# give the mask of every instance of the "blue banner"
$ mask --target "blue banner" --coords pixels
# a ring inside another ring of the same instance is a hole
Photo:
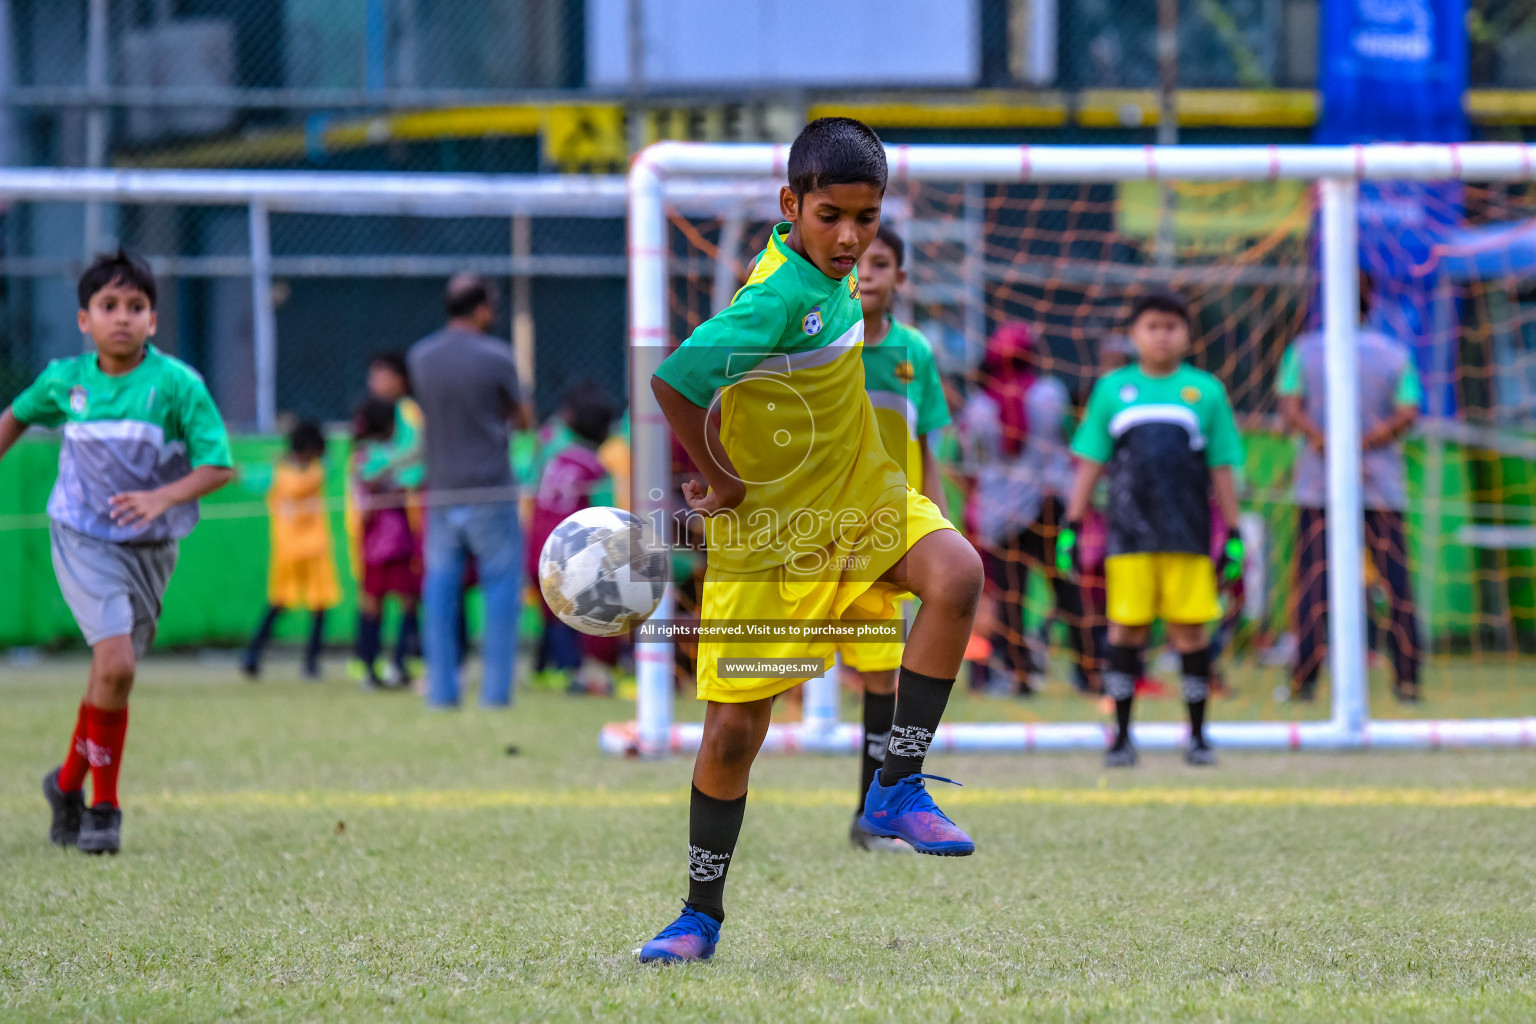
[[[1463,102],[1468,82],[1469,47],[1466,30],[1466,0],[1323,0],[1320,63],[1321,118],[1314,141],[1327,144],[1381,141],[1453,142],[1468,139],[1470,129]]]
[[[1469,43],[1466,32],[1466,0],[1322,0],[1320,79],[1322,114],[1313,140],[1326,145],[1374,142],[1460,142],[1471,134],[1463,102],[1468,82]],[[1463,188],[1461,182],[1363,182],[1360,191],[1360,265],[1372,273],[1376,326],[1410,345],[1425,380],[1443,382],[1434,396],[1426,395],[1426,407],[1453,416],[1457,403],[1448,360],[1454,347],[1444,343],[1446,325],[1456,320],[1455,302],[1442,295],[1430,249],[1463,224]]]

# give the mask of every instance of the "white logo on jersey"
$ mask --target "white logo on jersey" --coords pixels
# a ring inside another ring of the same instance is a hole
[[[819,310],[819,306],[812,308],[803,319],[802,324],[804,332],[808,335],[814,335],[820,332],[823,326],[823,322]]]
[[[1119,392],[1119,397],[1122,402],[1131,402],[1135,400],[1138,393],[1137,388],[1133,385],[1127,384],[1122,387]]]

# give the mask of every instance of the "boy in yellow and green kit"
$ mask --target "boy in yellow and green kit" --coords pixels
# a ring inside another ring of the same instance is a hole
[[[658,368],[651,385],[664,416],[707,483],[685,482],[682,493],[692,513],[706,518],[709,562],[701,600],[701,622],[756,627],[893,619],[897,599],[911,592],[923,602],[906,641],[886,758],[866,796],[859,826],[870,834],[901,838],[921,853],[968,856],[975,843],[939,810],[924,786],[923,765],[961,662],[982,586],[980,558],[886,452],[866,386],[862,350],[864,323],[856,264],[877,235],[887,174],[884,150],[876,134],[857,120],[820,118],[804,127],[790,150],[782,214],[756,267],[730,306],[702,326]],[[697,690],[708,706],[693,778],[689,833],[689,892],[682,915],[641,949],[641,962],[709,959],[724,919],[723,892],[744,812],[750,770],[767,731],[773,697],[823,672],[834,642],[783,635],[747,641],[704,635],[698,646]]]

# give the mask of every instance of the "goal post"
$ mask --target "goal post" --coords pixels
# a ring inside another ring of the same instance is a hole
[[[1329,716],[1317,721],[1218,721],[1208,727],[1215,744],[1232,749],[1344,749],[1454,745],[1526,745],[1536,741],[1536,717],[1397,720],[1371,717],[1367,674],[1365,544],[1361,488],[1360,377],[1356,343],[1359,254],[1357,197],[1362,182],[1474,182],[1531,180],[1533,147],[1517,144],[1418,145],[1385,144],[1341,147],[1281,146],[1088,147],[961,145],[903,145],[886,147],[892,184],[939,183],[967,188],[1014,184],[1123,185],[1136,182],[1294,182],[1313,186],[1326,372],[1327,446],[1328,669],[1332,688]],[[631,393],[636,501],[642,514],[659,524],[670,514],[672,477],[669,431],[650,391],[650,374],[670,345],[681,339],[674,327],[671,264],[678,259],[668,233],[667,189],[684,193],[686,180],[782,182],[788,146],[662,142],[639,153],[628,178]],[[659,756],[696,749],[702,727],[674,720],[673,652],[669,643],[646,643],[638,655],[637,720],[604,728],[599,743],[608,753]],[[950,723],[940,726],[934,748],[955,751],[1095,750],[1105,743],[1105,728],[1097,722]],[[816,716],[806,723],[773,726],[764,749],[782,751],[854,752],[861,743],[857,727]],[[1147,749],[1172,749],[1187,736],[1180,724],[1152,721],[1136,725],[1136,741]]]

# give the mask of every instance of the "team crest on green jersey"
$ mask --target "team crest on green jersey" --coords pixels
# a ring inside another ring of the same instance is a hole
[[[75,414],[79,415],[85,412],[87,405],[87,390],[82,386],[75,386],[70,389],[69,394],[69,406],[71,411]]]
[[[802,327],[805,334],[814,336],[822,330],[823,323],[820,311],[820,306],[815,306],[807,313],[802,322]]]

